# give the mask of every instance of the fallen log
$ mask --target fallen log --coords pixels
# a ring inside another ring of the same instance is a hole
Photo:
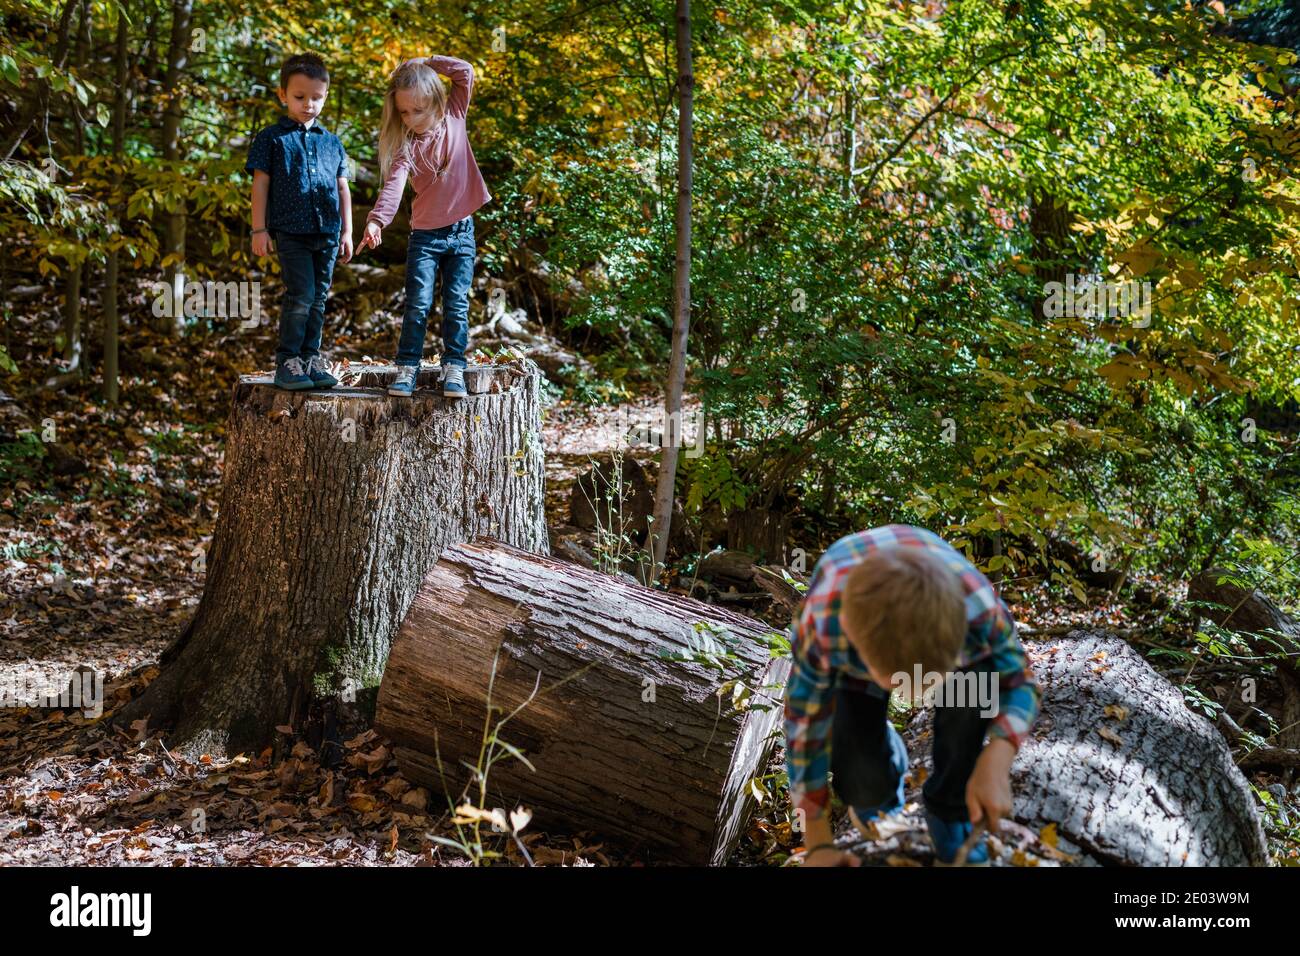
[[[1220,866],[1267,865],[1267,846],[1254,796],[1220,732],[1210,721],[1186,708],[1180,692],[1122,640],[1103,632],[1074,631],[1051,644],[1026,644],[1036,679],[1043,692],[1042,714],[1012,765],[1013,819],[1038,831],[1054,823],[1059,834],[1099,863],[1142,866]],[[920,711],[909,728],[909,740],[914,735],[929,749],[930,711]]]
[[[721,587],[751,585],[759,588],[785,611],[793,613],[803,599],[803,594],[787,580],[788,572],[779,567],[758,565],[754,556],[746,552],[730,550],[719,550],[708,553],[699,560],[699,576],[713,582]]]
[[[391,739],[402,775],[456,801],[467,779],[461,760],[477,767],[483,743],[489,688],[494,715],[522,708],[501,731],[501,739],[520,749],[534,769],[515,759],[499,762],[489,771],[489,791],[505,810],[521,804],[534,812],[536,826],[595,831],[633,850],[647,849],[659,858],[694,864],[722,864],[743,831],[753,800],[749,782],[764,773],[780,722],[788,658],[770,658],[761,623],[691,599],[676,597],[563,562],[488,542],[449,548],[423,581],[394,641],[380,690],[375,727]],[[719,685],[743,680],[746,707],[732,710],[733,691],[719,698]]]
[[[1219,568],[1212,568],[1197,575],[1188,582],[1188,600],[1206,604],[1199,612],[1221,626],[1240,633],[1254,654],[1277,659],[1278,684],[1282,691],[1280,729],[1275,743],[1284,750],[1300,750],[1300,624],[1283,611],[1266,595],[1255,589],[1245,589],[1228,580],[1229,571]],[[1282,660],[1282,652],[1290,656]]]
[[[1300,643],[1300,624],[1280,609],[1268,596],[1257,590],[1247,590],[1227,580],[1228,570],[1212,568],[1197,575],[1189,581],[1188,599],[1216,606],[1203,609],[1202,613],[1216,623],[1242,633],[1255,634],[1273,633]]]

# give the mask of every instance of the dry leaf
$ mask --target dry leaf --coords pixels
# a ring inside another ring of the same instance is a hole
[[[1058,844],[1057,823],[1048,823],[1039,833],[1039,840],[1046,846],[1055,848]]]
[[[347,802],[348,806],[353,810],[360,813],[365,813],[373,811],[377,806],[376,801],[369,795],[362,793],[354,793],[348,795]]]

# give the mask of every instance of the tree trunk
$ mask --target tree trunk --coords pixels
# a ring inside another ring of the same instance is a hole
[[[457,800],[468,778],[461,760],[478,766],[486,723],[521,708],[500,731],[500,739],[521,750],[535,770],[509,757],[488,773],[488,796],[530,809],[539,826],[596,831],[632,849],[645,849],[671,860],[696,864],[723,864],[743,831],[752,800],[748,782],[764,773],[780,720],[789,658],[771,658],[762,636],[771,630],[761,623],[691,599],[674,597],[574,565],[488,543],[451,547],[425,579],[398,634],[379,695],[376,728],[394,742],[394,754],[403,775]],[[715,689],[738,678],[753,692],[749,707],[733,712],[729,690],[720,701]],[[735,656],[716,658],[718,670],[704,664],[709,639],[720,654],[730,647]],[[673,660],[660,653],[695,654],[692,660]]]
[[[1044,307],[1047,297],[1045,286],[1051,282],[1064,282],[1066,275],[1073,271],[1070,225],[1074,217],[1066,202],[1049,193],[1035,189],[1030,198],[1030,232],[1033,242],[1034,271],[1040,291],[1034,301],[1034,318],[1041,321],[1045,319]]]
[[[62,330],[64,338],[63,352],[64,370],[50,377],[44,384],[45,389],[60,389],[77,381],[83,376],[82,361],[83,345],[81,299],[83,284],[89,272],[90,260],[69,263],[66,276]],[[82,0],[81,15],[72,61],[73,70],[79,72],[84,69],[89,47],[90,13],[89,0]],[[72,156],[80,160],[85,152],[83,120],[76,97],[69,95],[73,135]]]
[[[163,92],[167,98],[161,125],[161,151],[168,171],[178,174],[181,152],[180,125],[184,110],[181,86],[192,40],[191,20],[193,0],[173,0],[171,30]],[[183,207],[179,212],[164,212],[163,221],[161,259],[174,258],[165,268],[165,281],[174,288],[177,276],[184,273],[186,215]],[[158,330],[178,336],[184,327],[184,309],[178,308],[158,319]]]
[[[674,317],[665,405],[666,412],[659,473],[656,486],[654,520],[652,532],[653,576],[657,577],[666,557],[671,529],[678,450],[682,442],[681,401],[684,388],[687,343],[690,316],[691,196],[693,168],[693,75],[689,0],[676,0],[676,46],[678,70],[677,88],[679,96],[678,151],[678,182],[675,229],[676,237],[676,261],[674,277]]]
[[[220,512],[209,551],[205,590],[195,616],[177,642],[164,653],[162,674],[117,718],[126,723],[148,715],[152,724],[173,727],[168,742],[190,753],[259,749],[274,737],[276,725],[296,725],[310,703],[373,702],[393,635],[424,576],[446,546],[487,534],[529,550],[546,551],[540,418],[540,378],[534,366],[494,366],[467,376],[467,388],[492,391],[458,400],[419,390],[411,400],[391,398],[377,387],[393,380],[395,366],[348,368],[339,387],[328,391],[287,392],[274,388],[269,377],[242,376],[235,388],[229,420]],[[425,369],[418,384],[426,388],[433,373]],[[196,550],[195,570],[202,570],[203,555]]]
[[[734,550],[753,551],[761,561],[776,561],[784,555],[790,538],[790,516],[765,508],[750,508],[727,515],[726,527],[727,548]]]
[[[124,0],[117,14],[115,54],[115,86],[113,104],[112,131],[112,219],[119,235],[123,218],[122,211],[116,195],[123,181],[123,152],[128,73],[128,1]],[[103,377],[104,399],[109,406],[116,406],[119,398],[119,310],[118,306],[119,286],[119,249],[113,244],[107,253],[105,272],[103,347]]]
[[[1063,848],[1079,847],[1093,862],[1141,866],[1231,866],[1267,864],[1267,846],[1253,795],[1219,730],[1208,720],[1186,708],[1181,693],[1120,638],[1102,632],[1075,631],[1049,644],[1027,644],[1035,676],[1043,692],[1042,714],[1011,767],[1014,797],[1012,818],[1037,830],[1055,823]],[[922,711],[909,728],[928,739],[929,711]]]

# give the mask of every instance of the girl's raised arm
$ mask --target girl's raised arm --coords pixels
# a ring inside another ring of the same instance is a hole
[[[437,72],[451,77],[452,87],[448,99],[448,110],[451,115],[462,118],[466,117],[474,80],[474,71],[472,65],[466,61],[455,57],[435,55],[427,58],[426,62]]]

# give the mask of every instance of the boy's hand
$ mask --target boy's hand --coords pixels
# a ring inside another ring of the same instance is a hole
[[[1004,738],[995,737],[985,747],[978,758],[966,788],[966,800],[971,822],[976,823],[987,817],[987,828],[990,833],[996,832],[1001,818],[1009,815],[1012,805],[1009,771],[1016,752],[1014,745]]]
[[[803,835],[806,846],[812,848],[804,857],[803,865],[815,867],[830,866],[860,866],[861,862],[853,853],[834,847],[834,838],[829,815],[824,812],[807,817],[805,823],[806,831]]]
[[[360,244],[360,249],[374,248],[381,244],[381,228],[378,223],[372,221],[367,224],[366,229]]]
[[[254,256],[259,257],[264,257],[270,254],[271,248],[271,243],[269,233],[262,231],[254,234],[251,238],[251,246]]]
[[[353,254],[353,241],[350,233],[341,233],[340,240],[339,256],[344,263],[349,262]]]

